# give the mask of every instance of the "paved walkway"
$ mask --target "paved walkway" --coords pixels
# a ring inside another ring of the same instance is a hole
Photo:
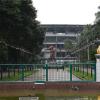
[[[48,69],[48,81],[70,81],[70,75],[69,70],[68,72],[65,68],[65,70],[61,69],[56,70],[58,69]],[[44,80],[45,82],[46,78],[46,73],[45,69],[39,69],[38,71],[29,76],[25,78],[24,77],[24,81],[33,81]],[[72,80],[75,81],[80,81],[80,79],[73,75],[72,76]]]

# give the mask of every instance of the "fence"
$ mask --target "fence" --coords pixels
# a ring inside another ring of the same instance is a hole
[[[0,64],[0,82],[7,81],[12,81],[10,82],[14,81],[18,82],[22,81],[35,82],[49,82],[53,81],[53,82],[57,81],[62,82],[63,80],[63,82],[80,81],[95,81],[96,79],[96,68],[95,63],[72,63],[68,64]]]

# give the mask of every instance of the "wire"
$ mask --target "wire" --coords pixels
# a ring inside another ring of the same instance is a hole
[[[10,47],[23,52],[28,54],[33,55],[33,53],[29,52],[29,51],[22,48],[19,48],[12,45],[5,43],[7,42],[1,41],[0,40],[0,45],[1,43],[4,44],[6,46]]]
[[[74,54],[87,48],[90,47],[90,46],[95,44],[95,40],[94,42],[92,42],[79,49],[74,51],[75,52],[70,53],[73,54]]]

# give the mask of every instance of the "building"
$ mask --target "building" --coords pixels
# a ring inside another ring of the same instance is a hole
[[[82,32],[84,25],[42,25],[42,27],[46,30],[45,35],[45,39],[43,45],[44,43],[44,48],[42,50],[42,55],[43,55],[42,57],[46,59],[49,59],[50,57],[50,50],[48,49],[51,45],[52,46],[55,48],[55,55],[54,55],[56,59],[63,59],[67,57],[65,56],[70,56],[70,52],[66,51],[64,45],[65,41],[68,39],[72,40],[74,45],[75,44],[77,43],[77,37],[79,36],[80,32]]]

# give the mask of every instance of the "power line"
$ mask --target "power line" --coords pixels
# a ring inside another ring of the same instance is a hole
[[[3,41],[0,41],[0,44],[4,44],[4,45],[12,48],[23,52],[28,54],[33,55],[33,53],[29,52],[29,51],[22,48],[19,48],[9,44]]]
[[[92,42],[79,49],[74,51],[74,52],[71,53],[74,54],[87,48],[90,47],[90,46],[95,44],[95,40],[94,42]]]

